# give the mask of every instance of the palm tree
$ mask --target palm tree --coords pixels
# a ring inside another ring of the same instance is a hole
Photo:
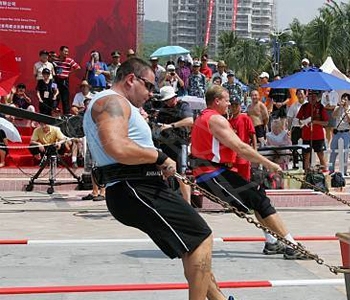
[[[193,47],[191,51],[191,54],[193,58],[199,58],[199,60],[202,56],[203,55],[208,53],[208,47],[206,46],[199,46],[197,45]]]

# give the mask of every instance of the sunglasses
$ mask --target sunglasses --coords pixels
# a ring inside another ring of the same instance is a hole
[[[135,77],[139,80],[143,81],[146,88],[149,92],[153,92],[155,87],[155,85],[151,82],[149,81],[145,78],[135,75]]]

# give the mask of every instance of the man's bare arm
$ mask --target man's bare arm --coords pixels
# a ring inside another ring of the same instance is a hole
[[[94,103],[92,110],[92,117],[96,124],[98,129],[98,133],[103,147],[107,154],[114,158],[119,162],[125,164],[133,165],[149,163],[155,163],[157,159],[158,155],[157,151],[154,149],[143,148],[137,144],[128,137],[128,124],[131,112],[130,108],[126,100],[117,96],[113,95],[104,97]]]
[[[249,145],[241,141],[235,133],[231,127],[229,123],[224,117],[215,115],[210,118],[209,123],[210,129],[213,135],[219,142],[232,150],[245,159],[255,163],[260,163],[272,171],[281,171],[280,166],[272,162],[261,155],[256,151]]]

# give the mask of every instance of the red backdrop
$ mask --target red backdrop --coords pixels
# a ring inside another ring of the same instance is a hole
[[[136,49],[137,15],[137,0],[18,0],[0,0],[0,41],[15,50],[16,58],[19,63],[21,74],[18,82],[25,82],[32,92],[36,84],[32,74],[34,63],[39,60],[39,51],[43,49],[50,51],[54,50],[58,53],[60,46],[65,45],[69,47],[71,57],[81,65],[82,69],[71,77],[70,82],[71,94],[76,92],[79,84],[85,72],[85,67],[90,55],[90,51],[96,49],[101,53],[104,62],[110,63],[110,53],[115,50],[125,53],[128,48]]]

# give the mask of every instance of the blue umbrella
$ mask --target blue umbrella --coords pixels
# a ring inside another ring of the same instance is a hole
[[[190,53],[190,51],[182,47],[178,46],[166,46],[158,49],[149,56],[152,57],[160,57],[164,56],[177,55],[186,54]]]
[[[310,68],[294,74],[283,78],[284,79],[274,81],[270,83],[262,86],[265,87],[269,87],[277,89],[281,88],[298,88],[302,89],[325,90],[350,90],[350,83],[347,81],[339,78],[330,74],[324,72],[320,69],[316,68]]]

